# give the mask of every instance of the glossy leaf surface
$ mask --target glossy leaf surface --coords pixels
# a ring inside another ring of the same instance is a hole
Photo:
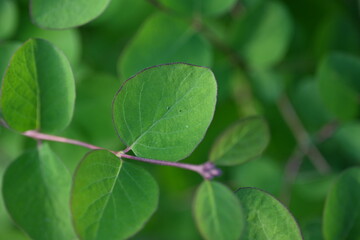
[[[174,64],[161,65],[146,69],[128,80],[124,83],[115,97],[113,104],[113,117],[115,126],[119,136],[126,145],[130,147],[137,156],[162,160],[173,161],[178,161],[188,156],[200,142],[204,136],[213,116],[215,107],[217,90],[216,83],[213,73],[207,68],[179,63]]]
[[[253,188],[241,188],[235,192],[244,210],[246,225],[242,239],[245,240],[251,240],[255,239],[260,240],[301,240],[303,239],[299,228],[295,220],[285,206],[283,205],[271,195],[259,189]]]
[[[5,173],[3,183],[3,194],[5,205],[16,224],[22,228],[32,239],[41,240],[54,240],[75,239],[75,235],[71,223],[70,210],[69,205],[71,181],[71,177],[67,169],[46,144],[36,150],[32,150],[23,154],[10,165]]]
[[[244,221],[242,209],[238,200],[234,194],[225,186],[217,182],[204,181],[197,191],[194,202],[194,214],[197,225],[204,239],[211,240],[235,240],[239,239],[244,227]]]
[[[12,58],[2,83],[2,91],[1,104],[3,116],[11,128],[21,132],[28,130],[39,130],[45,132],[50,132],[63,129],[68,125],[72,117],[75,98],[75,86],[72,71],[69,63],[63,53],[48,42],[40,39],[31,39],[26,42],[17,50]]]
[[[146,171],[140,167],[123,161],[111,153],[105,150],[97,150],[87,154],[80,163],[75,173],[71,199],[71,206],[74,224],[76,231],[81,239],[86,240],[113,240],[126,239],[141,229],[146,222],[157,208],[159,191],[157,184],[151,175]]]

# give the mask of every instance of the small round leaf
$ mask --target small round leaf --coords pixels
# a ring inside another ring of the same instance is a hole
[[[244,210],[246,222],[246,227],[241,240],[255,240],[253,239],[262,240],[301,240],[303,239],[298,225],[293,217],[283,204],[282,205],[279,201],[269,194],[259,189],[253,188],[241,188],[235,192]]]
[[[217,87],[214,76],[210,69],[182,63],[176,63],[156,66],[146,69],[126,81],[117,93],[113,102],[113,118],[116,130],[122,140],[137,156],[162,160],[177,161],[187,157],[195,148],[203,138],[208,127],[213,117],[215,108]]]
[[[203,237],[207,240],[235,240],[239,239],[244,227],[244,222],[243,213],[239,202],[235,195],[225,186],[217,182],[206,181],[202,183],[197,191],[194,202],[194,214],[197,225]]]
[[[39,130],[43,132],[52,132],[56,130],[61,130],[67,126],[71,120],[74,108],[75,94],[75,83],[70,65],[63,53],[47,41],[39,39],[31,39],[26,42],[16,51],[11,60],[3,79],[2,88],[1,105],[3,116],[10,127],[21,132],[29,130]]]
[[[108,4],[109,4],[110,0],[43,0],[31,0],[31,5],[30,9],[33,22],[39,26],[44,28],[55,29],[61,29],[75,27],[82,25],[92,20],[100,15],[104,11]]]
[[[264,119],[260,117],[252,117],[241,120],[226,130],[223,135],[218,138],[213,147],[210,154],[210,161],[214,162],[219,165],[233,165],[240,164],[253,159],[260,156],[260,155],[265,149],[269,142],[269,132],[268,127]]]
[[[80,163],[74,175],[73,186],[71,200],[71,208],[75,229],[80,238],[84,240],[115,240],[126,239],[140,230],[157,208],[159,191],[156,182],[148,172],[141,168],[130,163],[124,162],[113,154],[105,150],[97,150],[88,153]]]
[[[32,239],[41,240],[54,240],[75,239],[75,234],[71,224],[70,209],[68,204],[70,196],[71,176],[65,167],[47,145],[43,144],[40,148],[25,153],[13,162],[7,169],[4,176],[3,187],[3,193],[5,205],[13,219]]]

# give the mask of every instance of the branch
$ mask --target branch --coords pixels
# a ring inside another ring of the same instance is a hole
[[[290,202],[290,195],[289,193],[291,189],[291,187],[295,181],[306,154],[298,147],[296,147],[293,153],[289,159],[285,167],[285,172],[284,176],[285,180],[282,189],[281,193],[281,197],[284,203],[287,204]],[[320,129],[315,135],[315,142],[320,143],[324,142],[325,141],[332,136],[336,129],[339,123],[335,122],[330,122]]]
[[[22,135],[38,140],[44,140],[57,142],[61,142],[65,143],[84,147],[90,149],[95,150],[104,149],[109,151],[118,157],[145,162],[158,165],[170,166],[190,170],[196,172],[206,179],[211,179],[221,175],[221,170],[216,167],[213,163],[209,162],[203,163],[205,164],[198,165],[183,163],[164,161],[160,160],[150,159],[125,154],[132,149],[129,147],[122,151],[116,152],[84,142],[57,136],[41,133],[34,130],[23,132]]]
[[[293,134],[298,144],[299,148],[303,153],[303,154],[308,156],[311,161],[318,171],[323,174],[330,172],[330,167],[326,160],[321,153],[314,144],[312,144],[311,138],[302,124],[288,97],[284,94],[282,98],[277,102],[278,107],[285,121],[289,127]]]

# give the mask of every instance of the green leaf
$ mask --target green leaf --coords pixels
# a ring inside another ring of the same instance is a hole
[[[237,0],[160,0],[158,1],[166,7],[171,9],[177,12],[187,15],[197,15],[199,14],[207,16],[217,16],[222,14],[228,11],[233,7]]]
[[[227,129],[216,141],[212,148],[210,155],[210,161],[211,161],[219,165],[237,165],[256,158],[260,156],[265,149],[269,142],[269,132],[268,127],[265,121],[262,117],[250,117],[239,121]]]
[[[320,65],[317,74],[317,78],[320,95],[326,107],[340,120],[347,120],[352,119],[358,115],[359,111],[359,104],[360,81],[358,81],[358,77],[360,74],[360,59],[356,57],[349,55],[338,53],[333,53],[324,59]]]
[[[32,150],[23,154],[8,167],[5,173],[3,183],[3,194],[5,205],[13,219],[32,239],[41,240],[55,240],[74,239],[75,237],[71,224],[70,210],[68,204],[70,196],[71,176],[65,167],[46,144],[44,144],[36,150]]]
[[[10,0],[1,0],[0,3],[0,41],[4,39],[7,39],[11,37],[15,31],[17,26],[18,20],[18,11],[16,5],[16,1]]]
[[[39,39],[30,39],[21,46],[15,53],[5,74],[2,85],[2,93],[1,104],[3,116],[11,128],[21,132],[34,129],[46,132],[50,132],[63,129],[68,125],[72,117],[75,97],[75,86],[73,76],[70,65],[63,53],[46,41]]]
[[[238,198],[239,198],[240,202],[243,207],[246,221],[246,227],[241,240],[251,240],[255,239],[260,240],[299,240],[303,239],[299,228],[295,220],[284,205],[283,205],[271,195],[259,189],[253,188],[241,188],[235,192]]]
[[[32,24],[28,22],[27,23],[21,24],[19,32],[17,38],[22,41],[25,41],[30,38],[39,38],[47,40],[56,46],[61,50],[62,50],[72,65],[72,66],[76,66],[80,59],[81,51],[81,41],[79,32],[77,29],[57,30],[47,30],[39,28]]]
[[[160,13],[154,15],[148,19],[130,43],[123,52],[120,58],[118,66],[120,73],[124,78],[128,78],[146,67],[173,62],[183,62],[203,66],[211,66],[212,57],[211,48],[208,42],[201,36],[191,26],[181,19]]]
[[[282,187],[284,178],[283,169],[277,162],[270,158],[266,157],[262,157],[253,161],[246,162],[245,164],[233,167],[230,170],[230,179],[234,182],[238,184],[242,187],[250,187],[248,186],[259,188],[265,190],[270,193],[276,196],[280,194]]]
[[[328,194],[325,205],[323,219],[323,233],[326,240],[337,240],[341,239],[346,240],[360,240],[360,169],[358,166],[344,171],[339,178],[331,188]]]
[[[106,8],[110,1],[110,0],[43,0],[32,0],[30,3],[31,15],[33,22],[39,26],[43,28],[57,29],[61,29],[75,27],[82,25],[92,20],[100,15]]]
[[[89,153],[80,163],[76,172],[75,171],[71,200],[71,208],[76,231],[81,239],[86,240],[111,240],[126,239],[141,229],[145,223],[156,210],[158,203],[158,197],[159,193],[157,184],[151,175],[143,169],[135,165],[123,161],[111,153],[105,150],[97,150]]]
[[[268,68],[279,62],[285,55],[291,39],[292,31],[292,20],[286,8],[280,2],[274,1],[263,1],[255,6],[257,7],[250,8],[234,26],[234,34],[233,45],[239,54],[244,57],[250,66],[258,69],[261,68]]]
[[[1,81],[12,56],[15,52],[17,48],[18,48],[22,45],[20,43],[16,42],[7,42],[9,43],[4,43],[0,44],[0,83],[1,85]]]
[[[345,158],[348,159],[352,160],[352,162],[356,164],[360,162],[360,122],[349,122],[351,123],[341,124],[335,132],[332,138],[333,141],[334,139],[334,143],[336,146],[336,151],[344,153]]]
[[[128,80],[124,83],[115,97],[113,104],[113,118],[116,130],[122,140],[137,156],[162,160],[173,161],[178,161],[188,156],[196,147],[203,138],[208,127],[213,117],[216,101],[216,94],[217,88],[214,76],[210,69],[181,63],[175,63],[156,66],[144,70]]]
[[[198,227],[205,240],[238,240],[244,228],[244,221],[243,212],[239,202],[235,195],[225,186],[217,182],[204,181],[197,191],[194,202],[194,216]]]

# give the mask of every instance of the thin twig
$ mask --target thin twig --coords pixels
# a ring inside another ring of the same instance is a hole
[[[290,195],[291,187],[294,183],[297,177],[305,156],[306,154],[297,146],[288,161],[285,167],[285,172],[284,176],[285,180],[282,189],[281,197],[284,203],[287,204],[290,202]],[[319,144],[322,143],[331,137],[337,128],[339,123],[334,122],[330,122],[320,129],[315,135],[314,141]],[[311,148],[308,150],[311,151]]]
[[[312,142],[310,137],[293,107],[285,93],[281,99],[277,103],[278,107],[285,121],[289,127],[293,134],[297,142],[299,147],[304,154],[308,156],[310,160],[319,172],[323,174],[330,172],[330,167],[326,160],[321,153],[317,148]]]

